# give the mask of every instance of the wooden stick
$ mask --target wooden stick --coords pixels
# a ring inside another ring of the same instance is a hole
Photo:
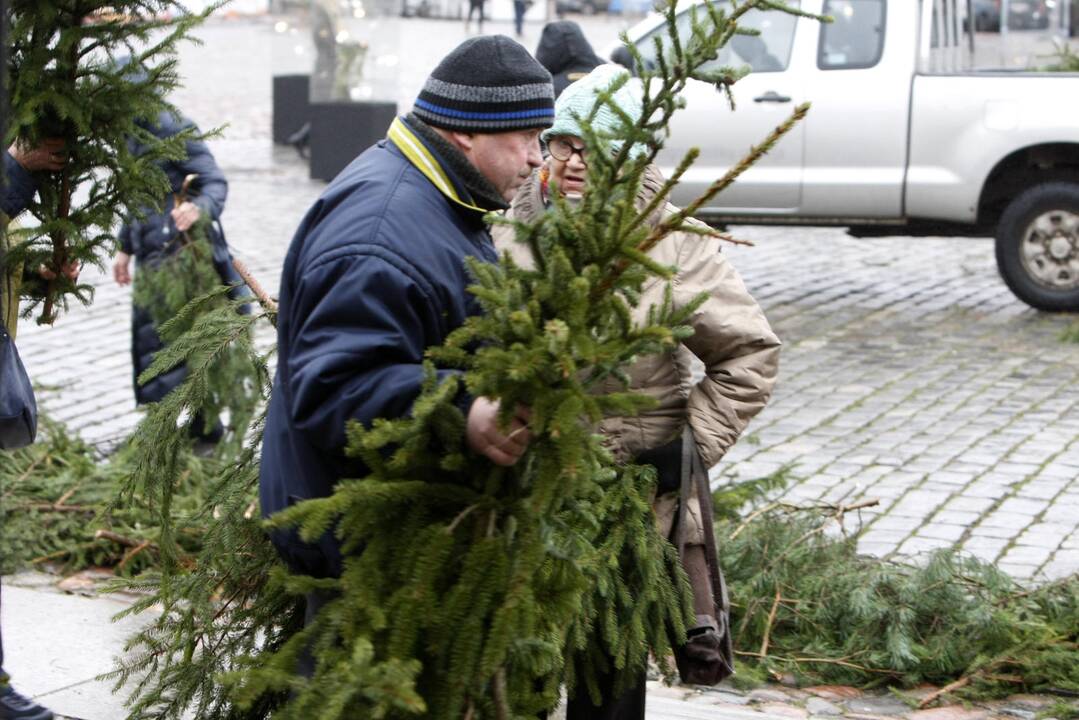
[[[233,257],[232,264],[234,268],[254,294],[265,309],[271,312],[277,312],[278,307],[276,302],[269,296],[242,261]]]
[[[510,720],[510,714],[507,693],[506,677],[504,668],[498,668],[492,681],[492,692],[495,705],[495,711],[497,720]]]
[[[143,542],[105,529],[99,529],[94,534],[94,539],[105,539],[133,548],[137,547]]]
[[[733,540],[754,520],[761,515],[780,506],[780,503],[773,502],[753,512],[740,524],[736,530],[729,535],[728,539]]]
[[[44,503],[34,503],[16,506],[17,510],[35,510],[49,512],[76,512],[93,513],[98,510],[96,508],[78,505],[67,505]]]
[[[961,688],[969,684],[973,678],[972,674],[961,678],[929,694],[919,702],[919,709],[925,708],[945,694]]]
[[[70,499],[79,488],[81,484],[76,484],[76,485],[63,494],[61,496],[54,504],[57,506],[62,506],[66,504],[66,501]]]
[[[116,566],[115,570],[119,572],[139,553],[153,545],[148,539],[135,547],[128,550]]]
[[[781,598],[781,593],[779,585],[777,583],[774,601],[770,610],[767,620],[767,624],[764,632],[759,656],[762,658],[766,658],[770,639],[770,633],[776,617]]]

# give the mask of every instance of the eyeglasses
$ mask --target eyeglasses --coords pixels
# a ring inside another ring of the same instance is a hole
[[[550,155],[561,162],[568,162],[573,155],[577,154],[581,160],[582,164],[586,164],[588,151],[585,145],[577,146],[573,145],[566,137],[553,137],[547,141],[547,148]]]

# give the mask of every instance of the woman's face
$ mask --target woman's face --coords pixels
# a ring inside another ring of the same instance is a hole
[[[587,173],[585,142],[580,137],[565,135],[553,136],[547,141],[548,155],[547,162],[550,173],[549,181],[555,183],[562,195],[571,197],[583,195]]]

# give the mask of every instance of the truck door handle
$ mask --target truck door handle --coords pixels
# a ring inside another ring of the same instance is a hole
[[[765,102],[782,103],[789,103],[791,100],[790,96],[780,95],[774,91],[769,91],[762,95],[754,98],[754,102],[759,103]]]

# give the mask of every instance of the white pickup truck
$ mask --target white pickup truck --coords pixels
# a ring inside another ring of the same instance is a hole
[[[711,85],[694,81],[685,89],[686,110],[676,115],[660,165],[669,173],[689,148],[698,146],[702,153],[673,199],[683,204],[722,174],[799,103],[812,102],[808,117],[701,214],[717,222],[842,225],[877,234],[995,234],[998,266],[1007,285],[1022,300],[1045,311],[1079,310],[1079,74],[970,70],[973,40],[963,31],[969,4],[964,0],[791,0],[787,4],[835,18],[829,25],[775,11],[750,11],[740,23],[760,31],[759,36],[735,36],[715,62],[720,65],[749,65],[753,71],[732,88],[738,106],[734,113]],[[666,32],[661,17],[653,14],[630,30],[629,37],[647,59],[654,57],[652,35]],[[701,0],[688,0],[678,22],[681,32],[689,33],[689,6]]]

